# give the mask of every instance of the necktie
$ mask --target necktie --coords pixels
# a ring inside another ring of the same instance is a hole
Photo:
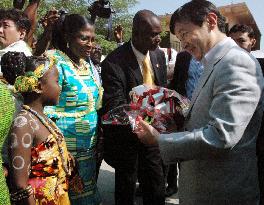
[[[154,81],[151,74],[151,68],[149,59],[147,57],[143,60],[142,65],[142,69],[143,79],[143,83],[149,85],[154,85]]]

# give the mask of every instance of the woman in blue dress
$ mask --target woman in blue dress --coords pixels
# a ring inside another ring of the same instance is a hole
[[[53,33],[53,44],[57,50],[50,50],[45,55],[51,55],[55,57],[57,61],[57,66],[59,70],[59,83],[62,89],[58,106],[52,107],[47,107],[46,112],[51,119],[55,120],[57,125],[63,133],[65,137],[68,149],[78,162],[78,170],[80,178],[74,179],[72,184],[70,184],[70,190],[69,194],[72,205],[96,205],[100,204],[100,198],[97,190],[95,177],[96,171],[95,148],[97,137],[98,120],[97,111],[101,106],[103,89],[97,79],[95,71],[88,62],[85,61],[88,57],[91,51],[95,35],[93,26],[87,18],[76,14],[72,14],[66,16],[63,22],[59,22]]]

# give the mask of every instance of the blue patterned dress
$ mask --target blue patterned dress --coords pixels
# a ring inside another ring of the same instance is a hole
[[[100,204],[100,199],[96,185],[95,176],[96,171],[95,148],[97,137],[97,126],[98,118],[96,109],[100,107],[102,94],[101,86],[96,81],[93,75],[90,65],[84,61],[81,61],[83,65],[82,69],[77,69],[69,58],[63,53],[57,50],[47,51],[47,54],[55,57],[57,61],[57,67],[59,71],[59,83],[62,89],[58,105],[53,107],[46,107],[45,110],[46,114],[51,118],[55,118],[57,126],[59,127],[64,135],[68,149],[75,158],[77,159],[79,168],[79,173],[85,185],[84,192],[80,193],[80,194],[69,191],[70,199],[72,205],[96,205]]]

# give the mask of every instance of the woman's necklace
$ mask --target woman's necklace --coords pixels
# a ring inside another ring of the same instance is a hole
[[[99,94],[96,105],[96,109],[99,110],[102,106],[102,101],[103,93],[104,89],[103,88],[96,79],[93,74],[92,67],[91,65],[87,63],[84,59],[80,59],[80,64],[88,70],[89,70],[89,75],[90,75],[98,90],[98,96]]]
[[[43,117],[36,111],[27,105],[23,105],[23,108],[31,113],[39,119],[41,123],[45,126],[54,137],[56,140],[58,146],[60,157],[61,157],[63,170],[64,170],[67,176],[70,176],[71,172],[69,165],[70,164],[68,160],[64,158],[64,149],[63,149],[61,144],[63,141],[63,135],[60,131],[59,129],[53,121],[48,118],[47,119],[46,121],[44,117]]]
[[[80,65],[79,65],[76,63],[69,57],[69,59],[75,68],[77,68],[78,71],[83,71],[88,69],[86,67],[81,60],[83,59],[80,59]]]

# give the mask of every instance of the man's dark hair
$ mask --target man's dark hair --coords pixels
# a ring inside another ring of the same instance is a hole
[[[170,24],[170,31],[173,35],[174,34],[175,26],[176,22],[189,22],[193,23],[193,24],[201,27],[205,20],[205,19],[209,13],[214,13],[217,17],[218,20],[217,25],[220,31],[224,33],[226,33],[226,18],[223,16],[221,14],[215,5],[208,1],[204,0],[192,0],[176,10],[171,17]]]
[[[24,29],[26,32],[27,34],[30,30],[31,26],[31,24],[27,16],[22,11],[15,9],[10,9],[6,10],[2,9],[0,11],[0,20],[10,20],[14,21],[15,24],[18,30]]]
[[[230,35],[232,33],[242,32],[243,33],[248,33],[249,38],[255,38],[255,34],[253,29],[251,27],[244,24],[236,24],[230,29],[228,34]]]
[[[15,81],[16,77],[23,75],[24,75],[25,71],[26,63],[27,58],[23,52],[8,52],[2,56],[1,61],[1,68],[3,75],[3,76],[7,82],[11,85],[13,85]]]

